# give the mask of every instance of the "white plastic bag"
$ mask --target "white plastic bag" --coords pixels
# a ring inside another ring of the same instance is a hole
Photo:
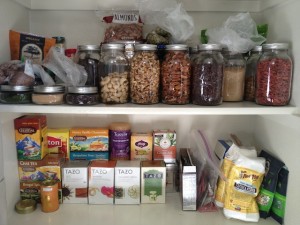
[[[51,76],[46,72],[45,71],[41,65],[37,64],[33,64],[33,68],[34,74],[40,78],[42,80],[43,84],[44,85],[48,86],[52,86],[56,84],[55,83]]]

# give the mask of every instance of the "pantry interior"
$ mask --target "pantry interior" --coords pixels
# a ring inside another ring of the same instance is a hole
[[[292,225],[299,221],[298,205],[300,180],[299,169],[300,154],[298,150],[300,145],[300,80],[298,76],[300,72],[300,67],[298,63],[300,59],[300,35],[299,14],[300,2],[296,0],[202,0],[194,1],[182,0],[184,7],[193,18],[195,23],[195,32],[190,42],[197,43],[202,29],[218,26],[231,15],[248,11],[257,23],[267,23],[269,27],[268,42],[287,42],[290,46],[290,53],[294,61],[292,96],[289,106],[279,107],[259,106],[251,102],[225,103],[219,106],[209,107],[191,105],[173,106],[160,104],[150,105],[134,105],[129,103],[122,105],[99,105],[86,107],[62,105],[58,106],[16,105],[0,105],[0,225],[29,224],[94,224],[103,220],[107,224],[191,224],[246,224],[239,221],[225,219],[221,211],[217,213],[182,212],[179,193],[167,195],[166,204],[130,206],[117,206],[61,205],[59,211],[47,214],[37,210],[33,213],[26,215],[20,215],[14,212],[14,205],[19,198],[17,159],[14,140],[14,132],[13,121],[16,117],[27,114],[47,114],[48,127],[106,127],[112,122],[121,121],[130,122],[134,131],[148,131],[154,129],[175,129],[178,136],[178,147],[190,147],[190,131],[195,128],[204,130],[213,148],[218,138],[227,138],[229,133],[234,133],[240,136],[243,142],[253,144],[259,149],[264,149],[268,150],[285,162],[290,171],[288,188],[285,224]],[[95,10],[130,9],[135,8],[135,1],[84,0],[0,0],[0,51],[0,63],[10,60],[8,33],[9,29],[37,34],[50,37],[59,35],[66,38],[67,47],[75,47],[80,44],[100,44],[105,29]],[[265,225],[277,224],[273,219],[261,219],[258,224]],[[145,25],[145,33],[150,28]]]

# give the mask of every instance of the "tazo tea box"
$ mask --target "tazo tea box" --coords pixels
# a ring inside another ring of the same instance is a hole
[[[151,133],[132,133],[131,138],[131,160],[152,160],[153,150],[153,137]]]
[[[141,203],[165,203],[166,173],[166,169],[165,162],[162,160],[158,160],[156,161],[142,161],[141,164]]]
[[[140,204],[140,161],[126,161],[122,160],[124,161],[117,161],[117,164],[115,170],[115,204]]]
[[[176,132],[172,130],[157,130],[153,132],[154,146],[153,159],[156,160],[163,160],[167,163],[175,163],[176,161]]]
[[[23,116],[18,118],[14,120],[15,133],[16,143],[17,154],[18,160],[42,160],[47,153],[47,121],[45,115],[33,115],[31,116]]]
[[[77,161],[70,161],[66,162],[63,166],[62,180],[63,198],[63,202],[66,203],[88,203],[88,167],[89,161],[79,160]]]
[[[86,160],[101,159],[108,160],[109,156],[109,150],[108,148],[109,144],[108,133],[108,129],[98,128],[71,128],[70,131],[70,160]]]
[[[68,160],[69,158],[69,129],[48,129],[47,136],[48,148],[48,152],[51,153],[64,153],[65,156]]]
[[[94,160],[96,161],[91,161],[90,165],[89,166],[89,186],[88,199],[89,204],[113,204],[114,202],[114,172],[116,164],[116,161],[115,161]]]

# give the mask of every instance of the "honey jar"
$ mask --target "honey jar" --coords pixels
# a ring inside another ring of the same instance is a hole
[[[51,181],[47,180],[47,181],[42,182],[41,189],[41,197],[42,211],[47,213],[49,212],[53,212],[57,210],[58,210],[59,206],[58,189],[58,183],[55,181]]]

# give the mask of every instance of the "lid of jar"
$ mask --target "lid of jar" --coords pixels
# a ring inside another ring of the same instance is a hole
[[[188,46],[183,44],[173,44],[171,45],[166,45],[166,50],[187,50],[188,48]]]
[[[222,46],[219,44],[201,44],[200,46],[199,44],[199,49],[200,51],[205,50],[216,50],[220,51],[222,50]]]
[[[35,93],[64,93],[65,91],[65,87],[63,86],[58,85],[56,86],[50,86],[41,85],[37,86],[34,86],[34,89],[33,89]]]
[[[262,46],[256,46],[250,50],[252,51],[250,52],[258,52],[262,51]]]
[[[152,44],[139,44],[135,45],[135,50],[143,50],[150,51],[157,50],[157,46]]]
[[[131,40],[118,40],[110,42],[112,44],[123,44],[125,45],[130,44],[134,44],[132,45],[137,44],[143,43],[141,41]]]
[[[111,123],[109,127],[110,130],[130,130],[131,127],[129,123],[123,122],[113,122],[115,123]]]
[[[69,93],[84,94],[93,94],[98,92],[98,88],[97,87],[87,86],[80,86],[76,87],[68,87],[68,91]]]
[[[16,203],[15,208],[16,212],[20,214],[25,214],[33,212],[36,208],[37,206],[37,202],[35,200],[31,199],[23,199],[25,200],[21,200]]]
[[[123,43],[108,43],[106,44],[102,44],[101,48],[104,50],[108,50],[110,49],[115,50],[113,49],[118,50],[123,50],[125,46],[124,45]]]
[[[55,39],[57,44],[63,44],[65,41],[65,37],[60,36],[56,36],[51,38]]]
[[[30,86],[21,86],[5,85],[1,85],[0,88],[1,91],[12,91],[16,92],[21,91],[21,92],[26,91],[32,91],[32,87]]]
[[[263,50],[276,49],[280,50],[280,49],[284,50],[288,49],[289,46],[288,43],[271,43],[269,44],[263,44],[262,47]]]
[[[95,50],[99,51],[100,50],[100,46],[98,45],[78,45],[78,47],[77,47],[79,51],[91,50]]]
[[[47,187],[52,186],[53,186],[57,184],[57,181],[55,180],[46,180],[42,182],[42,186],[46,187],[49,186]]]

